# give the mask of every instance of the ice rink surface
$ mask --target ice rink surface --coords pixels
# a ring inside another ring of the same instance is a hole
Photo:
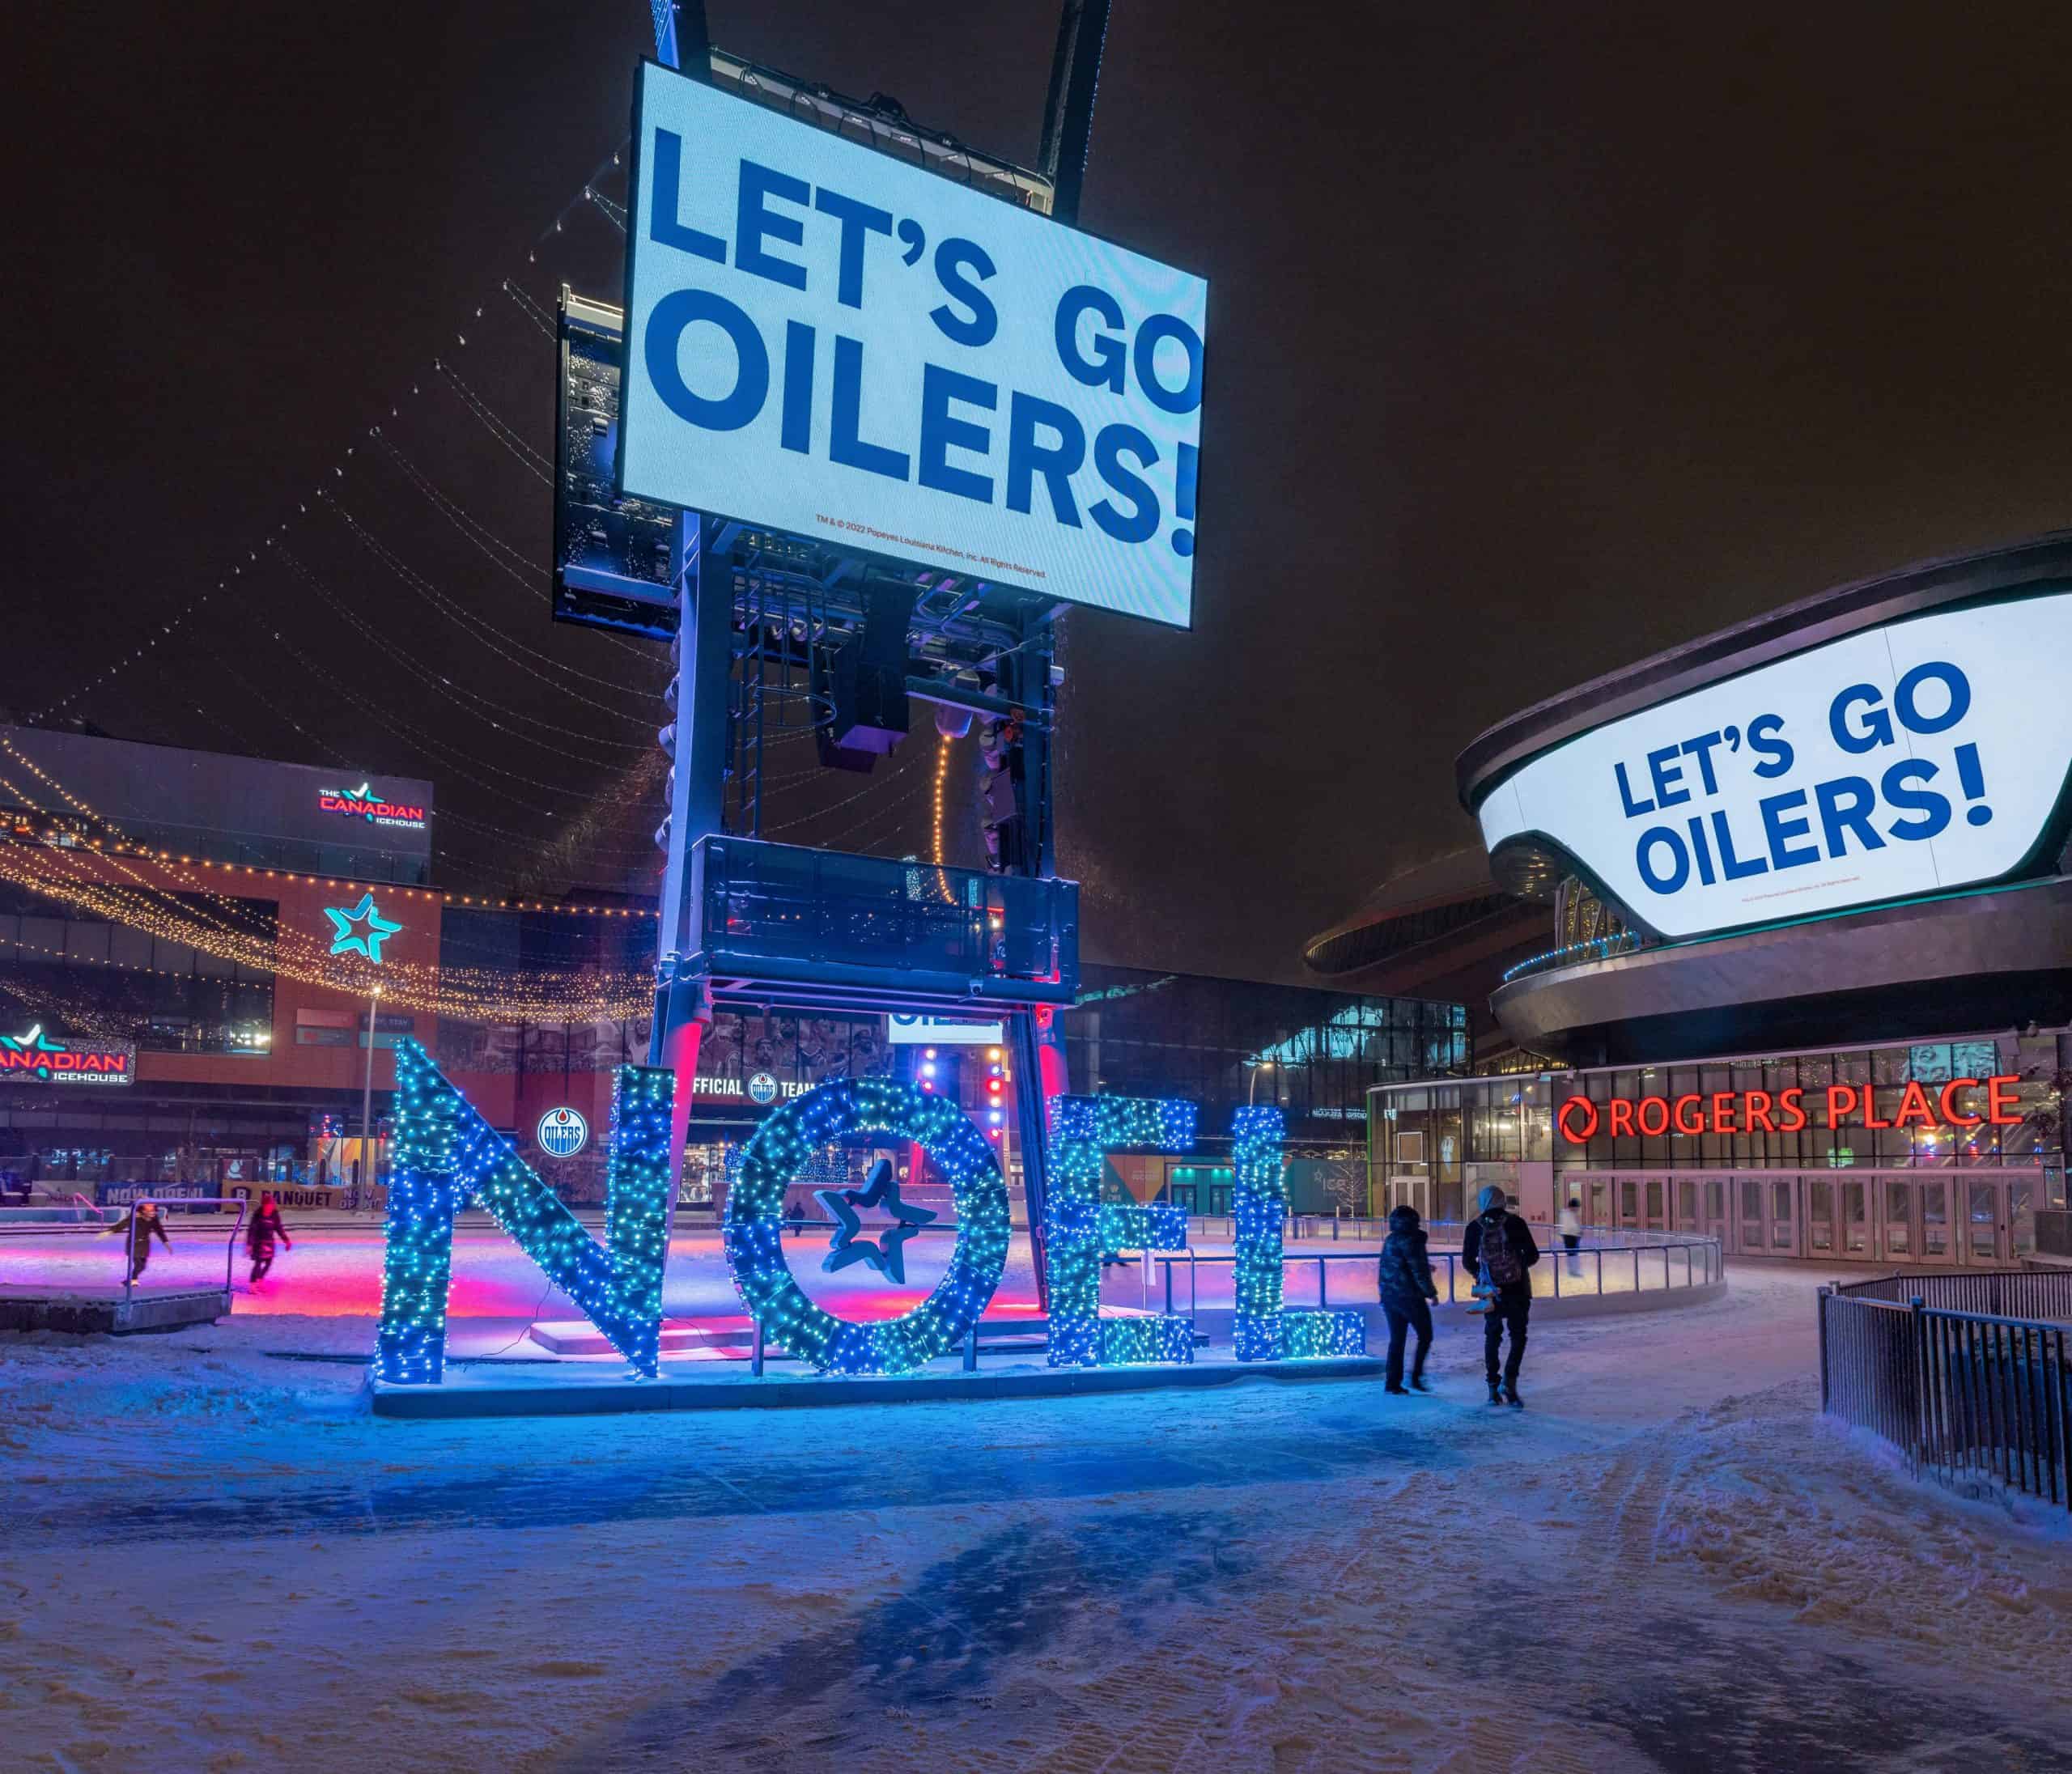
[[[1434,1398],[1389,1398],[1376,1384],[1255,1385],[1222,1392],[648,1418],[410,1424],[367,1415],[356,1366],[272,1359],[266,1348],[363,1348],[364,1320],[243,1315],[212,1330],[126,1340],[0,1338],[0,1734],[11,1765],[36,1768],[398,1770],[897,1769],[1571,1771],[2072,1768],[2072,1565],[2061,1515],[1930,1489],[1818,1419],[1811,1268],[1736,1264],[1728,1299],[1688,1310],[1535,1329],[1520,1413],[1483,1405],[1477,1327],[1442,1315]]]

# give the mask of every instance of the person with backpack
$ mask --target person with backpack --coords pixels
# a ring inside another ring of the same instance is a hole
[[[1522,1407],[1517,1384],[1526,1342],[1531,1297],[1529,1269],[1539,1260],[1539,1251],[1526,1221],[1508,1211],[1508,1195],[1500,1186],[1488,1185],[1480,1192],[1478,1217],[1467,1226],[1463,1241],[1463,1263],[1487,1291],[1485,1326],[1485,1365],[1490,1403]],[[1505,1329],[1509,1331],[1509,1347],[1500,1374],[1499,1355]]]
[[[1438,1299],[1420,1215],[1408,1205],[1398,1205],[1389,1215],[1390,1230],[1380,1255],[1378,1272],[1379,1297],[1389,1328],[1386,1376],[1387,1393],[1405,1396],[1403,1359],[1407,1334],[1414,1328],[1417,1340],[1409,1378],[1409,1387],[1420,1392],[1430,1390],[1422,1375],[1433,1330],[1429,1305]]]

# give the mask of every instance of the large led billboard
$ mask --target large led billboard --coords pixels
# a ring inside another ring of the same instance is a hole
[[[2072,698],[2065,690],[2065,660],[2072,655],[2072,592],[2057,592],[1924,615],[1853,634],[1599,727],[1531,760],[1492,789],[1476,809],[1488,848],[1526,842],[1560,851],[1656,934],[1685,937],[1994,882],[2032,870],[2057,830],[2072,760]]]
[[[620,492],[1178,626],[1190,624],[1206,282],[654,65],[642,64],[635,108],[618,481]]]

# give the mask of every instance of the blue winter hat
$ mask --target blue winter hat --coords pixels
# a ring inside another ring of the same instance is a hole
[[[1501,1186],[1492,1184],[1484,1186],[1478,1196],[1478,1207],[1480,1212],[1486,1213],[1508,1207],[1508,1194]]]

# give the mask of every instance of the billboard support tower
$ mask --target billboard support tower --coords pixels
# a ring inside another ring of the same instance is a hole
[[[856,101],[712,47],[701,0],[651,0],[659,61],[639,75],[624,312],[564,290],[557,448],[555,617],[671,640],[677,669],[661,744],[671,758],[651,1061],[676,1073],[670,1174],[680,1178],[702,1035],[718,1007],[796,1007],[1005,1021],[1017,1072],[1016,1130],[1042,1289],[1046,1088],[1066,1084],[1049,1027],[1077,987],[1076,885],[1056,879],[1051,773],[1057,617],[1081,601],[1183,627],[1189,622],[1205,283],[1074,232],[1109,0],[1064,0],[1036,172],[917,125],[891,100]],[[911,702],[930,704],[942,733],[985,723],[989,869],[847,854],[764,840],[765,746],[813,736],[822,766],[865,773],[909,737]]]
[[[1053,193],[1051,216],[1069,226],[1076,226],[1085,172],[1090,147],[1091,123],[1110,6],[1109,0],[1064,0],[1047,102],[1044,127],[1039,151],[1038,168],[1051,182]]]

